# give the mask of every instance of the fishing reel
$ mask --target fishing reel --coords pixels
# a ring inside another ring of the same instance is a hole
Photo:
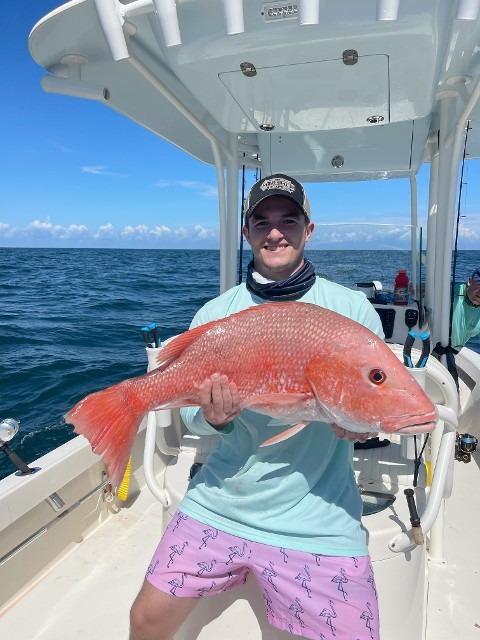
[[[456,433],[455,452],[455,459],[467,463],[471,461],[471,454],[475,452],[477,447],[478,442],[477,438],[467,433],[462,434]]]
[[[2,451],[18,469],[15,475],[21,475],[21,476],[33,474],[39,470],[39,468],[31,468],[10,448],[8,443],[13,439],[18,432],[20,425],[19,421],[12,418],[5,418],[0,421],[0,451]]]

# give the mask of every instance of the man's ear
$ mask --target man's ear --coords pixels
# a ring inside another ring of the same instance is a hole
[[[243,225],[242,230],[242,232],[246,240],[249,241],[249,234],[248,227],[245,225]]]
[[[309,222],[307,225],[306,230],[306,242],[308,242],[313,232],[315,226],[313,222]]]

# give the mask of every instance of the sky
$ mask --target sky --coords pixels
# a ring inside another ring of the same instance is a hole
[[[0,46],[4,62],[0,106],[1,145],[0,155],[0,247],[205,248],[219,248],[219,230],[215,169],[197,161],[158,137],[105,106],[93,101],[44,93],[39,83],[45,71],[34,62],[28,51],[28,35],[35,22],[62,3],[57,0],[30,0],[6,3],[2,8],[3,31]],[[364,224],[372,213],[397,226],[397,230],[380,230],[381,248],[408,247],[405,230],[410,220],[409,181],[403,179],[377,182],[306,184],[317,230],[309,246],[313,249],[328,246],[327,237],[338,247],[345,236],[344,227],[336,231],[318,226],[323,222],[356,223],[350,234],[351,240],[361,238],[361,249],[380,236]],[[468,162],[466,171],[459,248],[480,250],[480,160]],[[422,169],[418,175],[419,219],[424,225],[428,204],[427,170]],[[248,172],[247,189],[253,182],[253,172]]]

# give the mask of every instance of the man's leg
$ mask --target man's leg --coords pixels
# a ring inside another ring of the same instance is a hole
[[[161,591],[146,580],[131,608],[130,617],[131,628],[130,633],[130,640],[170,640],[198,602],[199,598],[177,597]]]

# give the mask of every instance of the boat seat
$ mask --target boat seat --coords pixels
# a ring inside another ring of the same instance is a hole
[[[412,487],[415,470],[415,460],[405,456],[405,447],[402,447],[402,440],[405,436],[394,435],[386,436],[381,435],[381,440],[387,439],[390,443],[388,446],[354,450],[353,466],[357,483],[366,490],[382,492],[395,493],[404,488]],[[424,463],[419,466],[417,488],[424,489],[427,485],[427,475]],[[418,452],[421,448],[423,443],[423,435],[417,438]]]
[[[198,436],[188,433],[183,436],[180,445],[180,452],[189,452],[194,454],[196,462],[204,463],[209,454],[214,451],[218,443],[220,436],[216,434],[209,436]]]

